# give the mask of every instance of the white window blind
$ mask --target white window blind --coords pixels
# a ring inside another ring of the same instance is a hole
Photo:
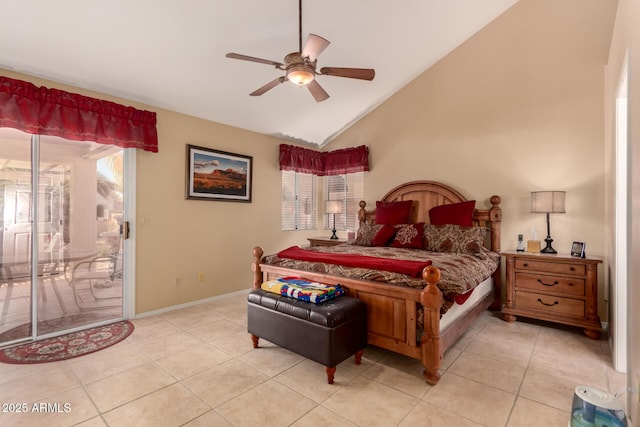
[[[315,229],[316,217],[315,185],[316,179],[315,175],[301,173],[290,171],[282,171],[282,230],[304,230]]]
[[[339,200],[343,201],[343,214],[336,214],[336,230],[357,230],[359,225],[357,215],[359,208],[359,203],[364,197],[364,173],[361,172],[347,174],[330,176],[326,177],[326,190],[327,200]],[[329,215],[326,215],[325,222],[325,227],[328,229],[332,228],[333,222],[333,218],[329,219]]]

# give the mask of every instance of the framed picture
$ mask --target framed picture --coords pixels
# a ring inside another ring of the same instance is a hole
[[[571,252],[571,256],[583,258],[585,257],[585,243],[583,242],[579,242],[575,241],[572,243]]]
[[[186,161],[186,199],[246,202],[251,202],[252,180],[252,157],[187,144]]]

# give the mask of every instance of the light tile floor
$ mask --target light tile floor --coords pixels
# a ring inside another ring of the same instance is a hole
[[[417,361],[374,347],[366,348],[361,366],[349,359],[338,366],[334,385],[327,385],[323,366],[262,340],[260,349],[254,349],[246,330],[246,295],[237,295],[155,316],[133,320],[135,332],[123,342],[97,353],[57,363],[32,365],[0,364],[0,425],[5,426],[277,426],[521,426],[538,425],[567,427],[574,388],[583,384],[614,392],[625,386],[625,376],[612,370],[607,341],[588,340],[579,330],[520,321],[510,324],[503,321],[495,313],[485,312],[444,356],[442,379],[437,386],[428,386],[421,377],[422,368]],[[43,412],[33,411],[35,402]]]

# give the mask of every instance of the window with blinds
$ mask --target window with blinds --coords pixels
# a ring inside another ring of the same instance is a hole
[[[316,228],[316,206],[315,187],[316,179],[315,175],[282,170],[282,230],[308,230]]]
[[[357,215],[359,208],[359,203],[364,197],[364,173],[360,172],[347,174],[330,176],[325,177],[327,200],[339,200],[343,201],[343,213],[334,215],[336,223],[335,228],[338,230],[357,230],[359,225]],[[326,215],[325,222],[325,227],[329,229],[333,228],[333,219]]]

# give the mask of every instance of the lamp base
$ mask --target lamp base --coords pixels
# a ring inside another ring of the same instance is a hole
[[[546,245],[547,246],[539,251],[542,253],[553,254],[557,254],[557,252],[556,250],[552,248],[551,244],[553,240],[550,236],[547,236],[546,240],[545,238]]]
[[[331,237],[330,238],[330,239],[335,240],[339,239],[338,238],[338,237],[336,233],[336,229],[334,229],[336,228],[332,229],[332,233],[333,233]]]

